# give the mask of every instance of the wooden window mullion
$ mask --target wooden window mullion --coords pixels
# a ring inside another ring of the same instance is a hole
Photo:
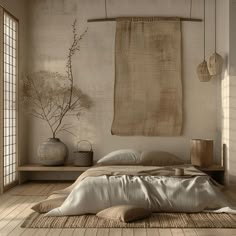
[[[3,117],[4,101],[4,53],[3,55],[4,47],[4,11],[2,7],[0,7],[0,193],[2,194],[4,190],[4,121]]]

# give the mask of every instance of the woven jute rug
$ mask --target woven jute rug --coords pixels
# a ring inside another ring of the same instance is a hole
[[[36,213],[35,212],[28,216],[27,218],[21,226],[21,227],[26,228],[236,228],[236,215],[228,214],[197,213],[192,214],[180,213],[160,213],[154,214],[150,217],[146,219],[137,221],[130,223],[124,223],[117,221],[103,219],[98,217],[94,215],[72,216],[60,217],[46,217],[42,214]]]

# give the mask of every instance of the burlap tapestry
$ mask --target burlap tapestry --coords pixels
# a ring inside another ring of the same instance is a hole
[[[118,18],[116,27],[115,66],[115,80],[114,103],[114,116],[111,133],[115,135],[130,136],[138,135],[149,136],[174,136],[181,135],[182,129],[182,93],[181,64],[181,23],[179,18],[147,18]]]

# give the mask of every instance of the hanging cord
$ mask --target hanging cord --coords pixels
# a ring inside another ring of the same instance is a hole
[[[105,18],[107,18],[108,17],[107,12],[107,0],[105,0]]]
[[[192,17],[192,0],[190,0],[190,20]]]
[[[216,47],[217,47],[216,43],[217,31],[216,18],[216,13],[217,9],[216,4],[216,0],[215,1],[215,54],[216,52]]]
[[[204,1],[204,61],[205,59],[205,0]]]

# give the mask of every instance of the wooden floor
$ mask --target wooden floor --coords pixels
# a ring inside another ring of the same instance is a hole
[[[54,190],[66,187],[69,184],[50,184],[31,183],[20,186],[18,186],[4,194],[0,196],[0,236],[4,236],[6,235],[13,236],[17,236],[21,235],[26,236],[52,236],[61,235],[70,236],[74,235],[79,236],[236,236],[236,229],[136,229],[116,229],[112,228],[108,229],[95,229],[83,229],[85,228],[77,229],[25,229],[20,227],[25,218],[32,212],[31,207],[34,203],[46,198],[49,193]]]

